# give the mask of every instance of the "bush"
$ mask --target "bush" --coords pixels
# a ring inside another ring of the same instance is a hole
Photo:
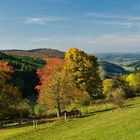
[[[103,81],[103,92],[104,96],[108,97],[110,93],[115,91],[116,89],[121,88],[125,93],[125,97],[127,98],[131,98],[135,97],[135,92],[133,92],[133,91],[126,81],[122,78],[124,77],[120,77],[120,78],[111,79],[107,79]]]
[[[42,110],[40,105],[38,104],[36,105],[35,105],[34,109],[34,113],[36,116],[40,116],[42,114]]]
[[[116,106],[120,108],[123,107],[125,100],[125,93],[123,89],[122,88],[118,88],[114,90],[109,94],[108,99],[111,103],[115,104]]]
[[[23,119],[28,118],[31,113],[32,115],[32,110],[30,105],[28,104],[28,100],[25,100],[21,102],[20,107],[20,118]]]

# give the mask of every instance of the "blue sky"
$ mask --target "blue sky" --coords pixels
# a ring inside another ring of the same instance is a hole
[[[71,47],[77,47],[89,53],[96,52],[94,53],[103,52],[140,52],[140,0],[0,0],[0,49],[27,49],[44,48],[48,48],[57,49],[65,51]]]

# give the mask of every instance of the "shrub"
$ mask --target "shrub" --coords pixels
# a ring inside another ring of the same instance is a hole
[[[32,110],[30,105],[28,104],[28,100],[23,100],[20,104],[20,118],[23,119],[28,118],[31,113],[32,115]]]
[[[114,90],[109,94],[108,99],[111,103],[115,104],[116,106],[120,108],[123,107],[125,100],[125,93],[123,89],[122,88],[118,88]]]
[[[36,116],[40,116],[42,114],[42,110],[40,105],[38,104],[36,105],[35,105],[34,109],[34,113]]]

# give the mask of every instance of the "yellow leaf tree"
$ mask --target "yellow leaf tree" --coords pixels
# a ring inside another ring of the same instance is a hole
[[[88,93],[94,99],[102,97],[102,83],[101,79],[99,75],[99,65],[96,57],[94,56],[90,56],[85,53],[85,52],[80,50],[76,48],[70,48],[66,53],[65,59],[66,61],[66,68],[73,76],[73,78],[78,88],[82,89]]]

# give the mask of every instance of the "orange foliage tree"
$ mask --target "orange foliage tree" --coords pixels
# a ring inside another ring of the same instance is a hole
[[[7,62],[1,61],[0,62],[0,119],[4,119],[4,118],[8,117],[16,112],[16,114],[18,110],[18,106],[20,101],[20,94],[17,88],[13,86],[11,85],[13,84],[9,83],[9,79],[11,78],[11,75],[9,74],[13,73],[13,69],[12,66],[10,66]]]
[[[10,74],[14,72],[12,66],[10,66],[7,62],[3,61],[0,61],[0,84],[4,84],[6,81],[10,79]]]
[[[48,88],[49,88],[49,84],[56,72],[57,71],[59,71],[63,69],[65,63],[63,59],[55,58],[46,58],[46,64],[43,68],[39,68],[37,71],[37,74],[40,80],[40,85],[37,85],[36,88],[39,93],[39,96],[38,101],[40,105],[41,105],[44,112],[47,110],[47,106],[46,105],[48,101],[48,100],[45,93],[46,93]]]
[[[0,72],[11,73],[13,72],[13,70],[12,66],[9,65],[8,62],[2,61],[0,61]]]
[[[42,67],[44,68],[40,68],[37,70],[37,74],[40,80],[40,85],[37,85],[36,88],[39,92],[39,93],[44,92],[45,89],[46,91],[48,81],[51,80],[51,79],[57,70],[62,68],[64,67],[64,63],[65,63],[63,59],[55,58],[46,58],[46,66]]]
[[[54,110],[58,110],[57,111],[59,117],[61,114],[61,110],[66,109],[70,107],[74,107],[84,102],[84,100],[88,98],[88,94],[81,94],[81,92],[77,87],[71,76],[71,75],[66,69],[66,65],[65,60],[53,58],[54,59],[49,59],[46,66],[42,68],[37,70],[37,73],[40,79],[40,85],[39,85],[35,88],[39,91],[39,95],[38,102],[41,106],[43,111],[45,112]]]

